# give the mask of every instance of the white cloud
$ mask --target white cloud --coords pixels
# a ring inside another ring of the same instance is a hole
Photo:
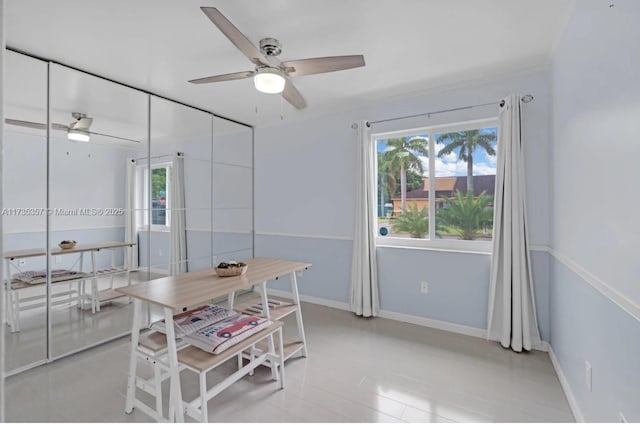
[[[467,172],[467,165],[466,161],[458,160],[457,153],[453,152],[442,157],[435,156],[434,160],[435,164],[435,177],[462,176],[466,176]],[[487,157],[487,160],[482,162],[474,162],[474,175],[492,175],[496,174],[496,162],[495,157]],[[425,157],[420,157],[423,166],[425,178],[429,173],[429,158]],[[435,143],[437,153],[445,146],[444,145]]]
[[[491,165],[487,163],[474,163],[474,175],[495,175],[496,173],[496,167]]]

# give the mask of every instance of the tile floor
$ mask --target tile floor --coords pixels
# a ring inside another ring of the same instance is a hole
[[[209,422],[540,422],[570,422],[574,420],[548,355],[541,352],[517,354],[486,341],[386,319],[361,319],[348,312],[304,303],[302,307],[310,354],[308,358],[290,359],[287,364],[285,390],[279,390],[266,368],[260,368],[253,377],[246,377],[209,402]],[[149,418],[138,410],[127,416],[124,411],[129,339],[124,338],[9,378],[6,383],[6,420],[15,422],[148,422]],[[184,398],[189,401],[197,396],[198,382],[195,374],[184,370],[182,378]],[[208,382],[216,382],[226,370],[212,372]],[[236,363],[233,359],[225,367],[227,372],[233,371]],[[295,332],[295,323],[289,320],[286,329]],[[166,381],[163,392],[167,406],[168,385]]]

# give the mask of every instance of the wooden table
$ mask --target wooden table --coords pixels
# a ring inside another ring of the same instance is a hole
[[[122,268],[115,268],[113,253],[111,267],[107,272],[97,269],[95,253],[104,250],[113,250],[117,248],[131,248],[135,246],[135,242],[109,242],[78,244],[73,248],[65,249],[54,247],[49,250],[52,256],[80,253],[79,264],[80,272],[82,272],[84,261],[84,253],[89,252],[91,256],[91,271],[89,275],[85,275],[72,279],[68,279],[58,283],[82,282],[88,279],[93,279],[91,299],[92,312],[100,311],[100,303],[123,296],[113,291],[113,281],[110,289],[98,294],[96,277],[100,276],[111,275],[113,280],[113,274],[127,272],[127,279],[130,284],[129,265],[125,263]],[[35,287],[42,284],[29,284],[11,279],[11,265],[21,273],[21,269],[13,264],[14,260],[46,255],[46,250],[41,248],[7,251],[2,254],[6,264],[6,270],[5,289],[7,293],[7,317],[12,332],[19,332],[19,326],[20,298],[16,290]],[[78,298],[84,305],[84,284],[82,284],[82,290],[78,289]],[[32,297],[23,301],[30,301],[38,297]],[[125,259],[128,257],[125,251]]]
[[[243,261],[249,265],[245,275],[233,277],[218,277],[213,268],[161,278],[116,289],[118,291],[133,298],[134,304],[130,358],[125,411],[130,414],[133,410],[136,387],[136,370],[137,362],[136,351],[138,346],[142,324],[142,301],[162,307],[167,331],[167,355],[170,372],[170,396],[169,421],[184,422],[184,417],[176,341],[173,323],[174,312],[196,305],[258,285],[262,301],[264,317],[270,318],[266,288],[266,282],[289,274],[295,284],[295,273],[311,266],[312,264],[267,258],[257,258]],[[276,366],[272,363],[272,376],[277,376]],[[269,350],[274,351],[273,339]],[[296,290],[295,297],[299,299]]]

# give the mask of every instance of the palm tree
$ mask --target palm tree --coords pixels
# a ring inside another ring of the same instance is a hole
[[[385,202],[385,195],[389,203],[392,197],[396,192],[397,186],[397,180],[391,169],[389,169],[383,152],[378,152],[378,186],[380,189],[380,196],[381,211],[384,211],[383,206]]]
[[[398,170],[400,175],[401,199],[401,208],[403,212],[406,211],[406,201],[407,183],[406,174],[408,170],[423,175],[424,171],[423,165],[419,155],[426,157],[428,155],[427,140],[423,138],[417,137],[409,139],[406,137],[387,139],[387,149],[383,155],[385,165],[388,170],[392,170],[392,173],[397,175]]]
[[[438,153],[439,158],[458,150],[458,157],[467,163],[467,192],[473,192],[473,154],[477,147],[481,147],[486,151],[488,155],[494,156],[496,153],[493,144],[498,137],[494,131],[483,133],[478,130],[470,130],[458,132],[442,134],[437,137],[437,143],[447,143],[445,147]]]

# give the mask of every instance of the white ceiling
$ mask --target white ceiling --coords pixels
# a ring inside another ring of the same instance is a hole
[[[364,106],[374,101],[413,95],[436,88],[521,72],[546,65],[554,45],[564,28],[574,0],[199,0],[110,0],[98,1],[76,0],[11,0],[6,3],[6,43],[11,47],[82,69],[253,125],[266,125],[280,121],[281,107],[287,121]],[[280,60],[337,55],[364,54],[367,67],[327,74],[297,77],[294,82],[307,101],[308,108],[299,112],[276,96],[256,92],[250,79],[196,86],[186,83],[188,79],[252,69],[252,65],[199,10],[200,6],[215,6],[255,44],[263,37],[276,37],[284,44]]]

